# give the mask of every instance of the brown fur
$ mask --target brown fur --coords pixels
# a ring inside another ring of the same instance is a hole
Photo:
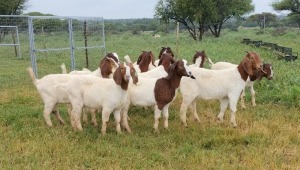
[[[116,70],[113,75],[113,78],[117,85],[121,85],[121,87],[123,90],[127,90],[128,89],[128,85],[129,81],[126,77],[126,68],[123,63],[116,69]],[[135,85],[138,81],[138,79],[137,74],[132,64],[130,63],[125,64],[130,67],[130,72],[132,80],[133,78],[133,82]]]
[[[200,64],[200,68],[201,68],[205,67],[203,65],[207,57],[204,51],[198,52],[200,51],[196,51],[196,52],[193,58],[193,63],[195,64],[197,58],[201,57],[202,59]]]
[[[105,78],[109,78],[109,76],[112,72],[112,68],[114,67],[114,63],[107,58],[109,58],[113,59],[117,64],[119,61],[113,54],[114,53],[107,53],[107,55],[101,60],[99,65],[101,72],[102,77]]]
[[[174,54],[170,47],[162,47],[162,49],[160,50],[158,58],[160,59],[160,58],[164,51],[165,51],[168,53],[169,53],[173,56],[171,57],[174,57]],[[166,51],[166,50],[167,50],[168,51]]]
[[[182,76],[188,76],[188,74],[185,69],[184,66],[184,64],[182,60],[179,60],[170,66],[169,69],[168,76],[158,79],[155,85],[154,92],[156,102],[159,109],[162,110],[165,105],[169,103],[174,99],[176,90],[179,86],[180,82]]]
[[[137,65],[138,64],[141,71],[141,72],[145,72],[149,70],[149,65],[151,62],[154,67],[155,65],[154,66],[155,59],[153,53],[151,51],[147,52],[148,51],[143,51],[141,55],[139,57],[137,61]]]
[[[171,54],[169,53],[165,53],[164,55],[163,53],[159,61],[158,66],[160,65],[164,65],[163,66],[166,72],[168,72],[169,68],[170,65],[174,63],[175,63],[175,61]]]
[[[137,84],[138,80],[138,76],[136,71],[133,66],[132,63],[127,63],[127,64],[130,68],[130,73],[134,84]]]
[[[238,66],[238,71],[240,72],[241,76],[241,78],[245,81],[247,80],[248,76],[257,76],[258,72],[261,70],[262,66],[262,62],[259,55],[257,53],[251,52],[247,52],[246,56],[244,58],[240,64]]]

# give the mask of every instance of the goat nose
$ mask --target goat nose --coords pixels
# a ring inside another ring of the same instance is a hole
[[[129,81],[131,76],[127,75],[125,77],[127,81]]]

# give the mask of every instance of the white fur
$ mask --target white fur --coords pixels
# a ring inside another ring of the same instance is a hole
[[[161,65],[157,67],[146,72],[140,73],[138,73],[139,78],[140,77],[155,78],[159,78],[167,76],[168,74],[165,70],[163,65]]]
[[[30,66],[27,70],[29,74],[41,97],[44,104],[44,108],[43,115],[44,113],[44,118],[48,126],[52,126],[52,123],[50,117],[50,113],[54,112],[56,117],[61,123],[65,124],[61,117],[60,118],[59,112],[56,106],[60,103],[70,103],[68,96],[65,89],[61,88],[57,88],[60,84],[67,83],[73,77],[75,77],[73,75],[65,74],[50,74],[45,76],[40,79],[36,79],[36,78],[31,67]]]
[[[202,57],[201,56],[197,58],[194,64],[190,64],[189,67],[200,67],[200,65],[202,61]]]
[[[186,118],[186,112],[189,105],[192,110],[195,119],[199,121],[196,109],[196,99],[200,98],[208,100],[209,99],[218,99],[221,103],[221,110],[219,114],[218,113],[218,118],[223,121],[224,112],[228,104],[230,105],[231,113],[231,122],[233,126],[237,126],[235,117],[236,107],[237,102],[241,92],[244,88],[246,83],[242,78],[237,68],[232,68],[224,70],[210,70],[202,68],[194,67],[190,67],[191,70],[196,80],[191,79],[184,77],[181,80],[180,86],[180,90],[182,94],[183,100],[180,111],[180,115],[182,123],[187,127]]]
[[[158,78],[151,78],[143,77],[139,76],[139,80],[137,84],[136,85],[131,82],[129,83],[128,92],[128,98],[127,103],[124,107],[122,113],[124,116],[123,120],[123,124],[128,131],[131,131],[128,124],[127,120],[128,114],[128,110],[130,105],[137,106],[142,106],[146,107],[150,106],[154,106],[154,119],[155,117],[154,129],[157,133],[158,131],[158,120],[161,116],[161,112],[163,113],[164,119],[164,128],[168,128],[168,119],[169,115],[168,110],[169,106],[176,97],[176,95],[174,97],[172,101],[163,107],[161,111],[158,107],[155,98],[154,88]],[[186,72],[189,74],[191,74],[189,67],[187,66],[187,62],[184,60]],[[176,90],[176,94],[177,94],[177,88]]]
[[[127,99],[127,90],[123,90],[120,85],[117,85],[113,79],[106,79],[98,78],[90,76],[73,76],[71,80],[63,87],[67,89],[67,94],[72,105],[71,121],[73,128],[78,130],[82,130],[82,128],[80,120],[82,108],[85,107],[96,109],[102,109],[102,134],[106,134],[106,124],[112,111],[114,114],[116,125],[116,129],[118,133],[121,133],[120,124],[121,116],[119,115],[123,105]],[[131,78],[128,65],[126,68],[126,77],[127,79]]]
[[[242,91],[241,96],[241,106],[242,108],[246,108],[245,103],[245,89],[247,86],[250,89],[251,95],[252,106],[256,106],[255,96],[254,83],[256,81],[251,81],[249,77],[247,79],[245,88]],[[234,68],[238,66],[238,65],[227,62],[222,62],[212,63],[212,62],[210,59],[209,62],[211,65],[211,69],[214,70],[221,70],[229,68]],[[270,76],[273,77],[273,74]]]

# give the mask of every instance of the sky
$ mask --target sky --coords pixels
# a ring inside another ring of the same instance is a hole
[[[153,18],[155,13],[155,6],[158,0],[28,0],[28,6],[24,13],[33,12],[40,12],[44,14],[51,14],[59,16],[70,16],[74,17],[78,16],[83,17],[102,17],[105,19],[121,19],[144,18]],[[256,13],[269,12],[275,14],[280,14],[273,10],[270,4],[275,0],[252,0],[252,2],[255,6],[255,10],[252,14]]]

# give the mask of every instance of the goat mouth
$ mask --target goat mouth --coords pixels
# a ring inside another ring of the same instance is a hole
[[[192,75],[187,76],[191,78],[193,79],[197,79]]]

